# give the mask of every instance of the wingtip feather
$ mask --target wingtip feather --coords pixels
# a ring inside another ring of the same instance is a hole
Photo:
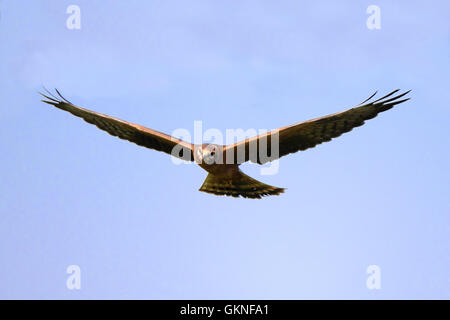
[[[378,90],[376,90],[373,94],[366,99],[357,105],[361,105],[365,103],[374,97],[378,92]]]

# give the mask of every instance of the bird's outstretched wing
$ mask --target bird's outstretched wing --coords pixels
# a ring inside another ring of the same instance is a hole
[[[363,125],[366,120],[376,117],[379,113],[390,109],[396,105],[408,100],[410,98],[400,99],[411,91],[408,91],[401,94],[395,95],[399,90],[399,88],[376,100],[369,102],[377,92],[355,107],[343,112],[333,114],[277,129],[267,133],[253,137],[225,147],[224,150],[226,152],[231,149],[235,161],[239,163],[245,161],[257,159],[257,162],[261,164],[277,159],[285,155],[315,147],[317,145],[330,140],[350,131],[354,128]],[[250,143],[257,144],[257,150],[263,142],[267,147],[267,153],[268,157],[261,157],[259,152],[250,159]],[[271,138],[274,134],[278,134],[278,156],[273,157]],[[243,150],[245,150],[245,160],[242,154]],[[238,159],[238,152],[242,153]]]
[[[193,145],[169,135],[135,124],[128,122],[106,115],[85,109],[74,105],[66,99],[56,89],[57,97],[47,91],[48,95],[40,93],[47,100],[40,100],[46,103],[68,112],[83,119],[87,122],[92,124],[114,136],[116,136],[121,139],[127,140],[141,146],[171,154],[179,158],[186,160],[194,161],[193,152]]]

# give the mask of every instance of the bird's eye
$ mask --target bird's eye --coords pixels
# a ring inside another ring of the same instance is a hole
[[[214,156],[215,154],[214,150],[212,153],[211,151],[211,155]]]

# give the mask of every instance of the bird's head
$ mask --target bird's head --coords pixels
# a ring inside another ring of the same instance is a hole
[[[218,145],[210,144],[208,145],[203,145],[198,147],[196,151],[196,159],[197,157],[199,163],[203,162],[210,165],[216,163],[220,163],[219,160],[221,157],[220,153],[221,151],[220,147]]]

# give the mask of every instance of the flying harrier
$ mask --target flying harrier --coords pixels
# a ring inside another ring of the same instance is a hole
[[[67,100],[56,90],[57,96],[50,94],[46,95],[41,93],[47,100],[42,101],[79,117],[118,138],[127,140],[141,146],[160,151],[185,160],[194,161],[202,168],[208,172],[207,176],[199,191],[220,195],[249,198],[259,198],[270,195],[278,195],[284,192],[284,188],[274,187],[258,181],[244,174],[239,168],[240,164],[249,160],[261,164],[274,160],[291,153],[308,149],[337,137],[344,133],[364,124],[365,120],[374,118],[379,113],[390,109],[396,105],[409,100],[409,98],[402,99],[409,91],[396,95],[398,89],[378,99],[370,102],[376,92],[360,104],[346,111],[284,127],[230,145],[222,146],[205,144],[201,145],[195,145],[154,130],[76,106]],[[272,157],[262,156],[262,152],[255,152],[254,145],[257,149],[266,144],[267,151]],[[278,142],[273,148],[272,140]]]

